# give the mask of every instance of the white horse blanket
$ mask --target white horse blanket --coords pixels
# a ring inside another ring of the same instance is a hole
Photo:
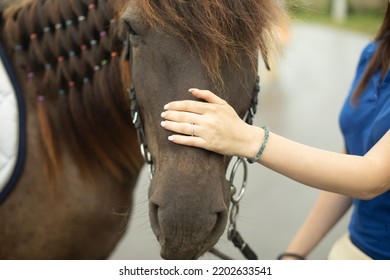
[[[25,113],[22,95],[19,85],[16,80],[16,76],[13,72],[13,70],[2,45],[0,44],[0,125],[0,203],[2,203],[15,185],[22,171],[25,154]]]

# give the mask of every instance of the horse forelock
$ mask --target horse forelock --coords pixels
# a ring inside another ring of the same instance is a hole
[[[26,1],[21,5],[11,7],[4,11],[1,37],[6,45],[22,84],[27,99],[32,99],[37,111],[43,148],[46,153],[47,164],[52,174],[57,174],[61,170],[60,161],[61,154],[59,143],[66,143],[65,149],[69,150],[82,171],[89,172],[96,167],[108,169],[115,176],[119,178],[125,173],[133,173],[139,171],[140,159],[137,155],[138,150],[133,151],[130,147],[138,147],[129,143],[129,139],[137,139],[127,120],[129,115],[121,73],[121,55],[123,47],[123,40],[116,23],[117,9],[124,0],[110,1],[71,0],[67,1],[53,0],[45,1]]]
[[[199,0],[195,1],[183,0],[168,0],[164,1],[152,0],[144,0],[139,2],[144,19],[153,27],[175,35],[187,44],[191,49],[195,49],[199,54],[203,64],[214,81],[220,79],[220,68],[223,61],[228,61],[240,66],[240,58],[243,53],[253,58],[260,52],[266,58],[269,54],[271,49],[279,45],[277,30],[282,24],[286,17],[284,10],[281,5],[282,1],[266,0],[247,0],[243,1],[231,0]]]

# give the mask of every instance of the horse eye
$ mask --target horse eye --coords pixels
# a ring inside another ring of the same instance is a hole
[[[138,36],[138,33],[135,31],[134,30],[131,25],[128,21],[124,21],[124,23],[128,33],[131,35]]]

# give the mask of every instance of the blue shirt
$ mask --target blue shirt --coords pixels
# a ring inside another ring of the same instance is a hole
[[[377,43],[373,42],[368,45],[363,51],[358,65],[356,75],[349,94],[342,109],[340,116],[340,125],[348,154],[358,155],[363,156],[375,145],[390,128],[390,74],[388,70],[383,80],[380,69],[373,75],[361,97],[356,105],[351,105],[350,98],[362,77],[370,59],[377,48]],[[387,192],[371,200],[365,200],[353,199],[354,206],[351,220],[349,226],[350,237],[352,242],[365,253],[374,259],[390,259],[390,191]]]

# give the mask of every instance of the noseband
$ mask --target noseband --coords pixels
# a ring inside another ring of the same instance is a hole
[[[238,248],[247,259],[253,260],[257,260],[257,256],[254,252],[243,239],[235,227],[238,219],[239,209],[239,204],[246,190],[247,174],[247,162],[243,158],[239,157],[234,164],[230,175],[231,197],[231,204],[229,218],[228,239],[232,241],[234,245]],[[128,88],[128,95],[130,102],[130,109],[132,122],[136,130],[138,140],[141,154],[145,162],[149,167],[149,174],[150,180],[152,180],[155,172],[152,156],[148,148],[146,136],[143,124],[141,118],[138,104],[136,96],[136,90],[134,85],[132,82]],[[254,117],[257,112],[258,100],[260,89],[260,78],[257,74],[255,86],[253,90],[251,102],[249,107],[244,117],[244,121],[252,126]],[[244,170],[244,178],[239,192],[236,197],[237,189],[234,185],[234,179],[238,169],[242,163]],[[232,259],[214,248],[209,251],[222,259]],[[127,40],[127,58],[131,61],[131,55],[132,57],[130,40]]]

